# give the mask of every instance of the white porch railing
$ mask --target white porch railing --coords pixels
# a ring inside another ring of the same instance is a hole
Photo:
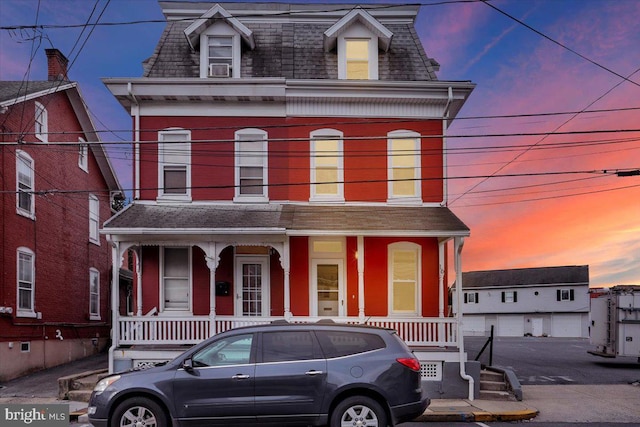
[[[207,316],[174,317],[152,316],[119,317],[117,328],[117,345],[188,344],[196,344],[211,336],[233,328],[268,323],[272,321],[282,319],[282,317],[251,317],[217,316],[213,320]],[[374,326],[395,329],[403,340],[412,346],[439,347],[449,346],[458,347],[457,331],[455,318],[402,318],[370,317],[363,321],[356,317],[333,318],[334,322],[359,324],[364,323]],[[293,317],[290,322],[316,322],[321,318],[303,317]]]

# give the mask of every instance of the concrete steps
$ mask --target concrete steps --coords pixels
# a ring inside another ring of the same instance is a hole
[[[485,369],[481,371],[480,380],[480,393],[479,398],[489,400],[499,400],[512,401],[516,399],[509,389],[504,373],[492,371]]]
[[[107,376],[107,370],[105,369],[94,371],[88,371],[64,377],[58,379],[58,384],[59,388],[58,393],[58,398],[60,399],[84,402],[88,402],[92,391],[98,381]]]

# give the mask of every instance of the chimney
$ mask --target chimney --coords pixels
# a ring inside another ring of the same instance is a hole
[[[48,66],[48,80],[51,81],[61,81],[59,80],[68,81],[69,80],[67,74],[67,69],[68,59],[57,49],[54,48],[50,49],[44,49],[47,56]]]

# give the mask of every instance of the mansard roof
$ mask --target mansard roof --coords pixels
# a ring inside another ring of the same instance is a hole
[[[462,283],[463,289],[478,288],[504,288],[533,286],[556,285],[589,285],[589,267],[585,265],[582,266],[565,266],[494,270],[466,272],[462,273]]]
[[[159,78],[198,78],[200,58],[196,38],[214,19],[223,19],[238,31],[245,41],[242,57],[241,77],[273,77],[291,79],[338,79],[336,49],[325,51],[325,38],[328,46],[332,46],[332,39],[342,30],[357,20],[379,37],[379,80],[412,81],[437,81],[436,71],[440,65],[426,54],[414,26],[419,7],[411,5],[355,5],[259,3],[221,3],[159,2],[167,19],[167,23],[153,54],[144,64],[144,77]],[[255,44],[253,48],[247,40],[252,36]]]

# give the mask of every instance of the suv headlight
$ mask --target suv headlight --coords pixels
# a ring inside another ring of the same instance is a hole
[[[122,377],[119,375],[113,375],[115,376],[110,376],[103,379],[99,381],[96,385],[94,389],[94,392],[99,393],[103,392],[105,389],[116,381],[120,379]]]

